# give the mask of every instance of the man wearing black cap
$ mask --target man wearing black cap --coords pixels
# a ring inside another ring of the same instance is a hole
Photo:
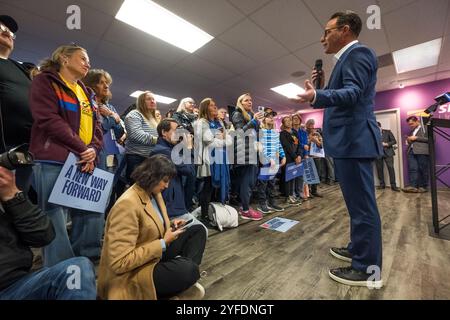
[[[28,100],[29,90],[31,82],[29,75],[25,68],[19,63],[9,58],[14,48],[15,33],[17,32],[18,28],[16,21],[11,17],[6,15],[0,15],[0,154],[14,147],[24,143],[29,143],[32,123],[33,121],[29,107]],[[26,167],[16,169],[16,182],[19,188],[27,194],[30,184],[32,171],[31,167]]]

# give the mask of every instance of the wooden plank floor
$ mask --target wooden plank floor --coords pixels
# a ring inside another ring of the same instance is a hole
[[[397,193],[387,189],[377,192],[377,201],[382,218],[383,234],[383,278],[385,285],[381,290],[370,290],[365,287],[357,288],[339,284],[328,278],[329,267],[343,266],[347,264],[332,257],[329,253],[330,246],[342,246],[347,244],[349,237],[349,219],[339,186],[328,186],[318,190],[326,197],[322,199],[316,198],[304,203],[300,207],[290,208],[285,212],[267,215],[262,221],[240,221],[241,225],[237,228],[221,232],[210,233],[201,269],[207,271],[207,275],[200,280],[206,290],[206,299],[218,300],[225,299],[419,299],[450,299],[450,241],[431,237],[431,205],[430,194],[413,194]],[[301,222],[285,233],[263,229],[258,225],[276,216],[281,216]]]

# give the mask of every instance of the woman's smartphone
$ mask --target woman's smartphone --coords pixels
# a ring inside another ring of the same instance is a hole
[[[182,230],[187,228],[188,226],[195,220],[191,219],[187,221],[186,221],[184,225],[179,227],[180,228],[174,228],[174,231],[180,229]]]

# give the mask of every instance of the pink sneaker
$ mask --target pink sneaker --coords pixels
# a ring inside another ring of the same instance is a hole
[[[263,215],[259,212],[250,208],[247,212],[246,210],[246,212],[241,209],[240,212],[241,217],[244,219],[255,220],[255,221],[260,220],[263,218]]]

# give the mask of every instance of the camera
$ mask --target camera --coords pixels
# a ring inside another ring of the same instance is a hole
[[[1,166],[9,170],[14,170],[20,167],[30,166],[34,164],[34,156],[28,151],[29,145],[27,144],[23,144],[16,147],[0,155],[0,166]]]

